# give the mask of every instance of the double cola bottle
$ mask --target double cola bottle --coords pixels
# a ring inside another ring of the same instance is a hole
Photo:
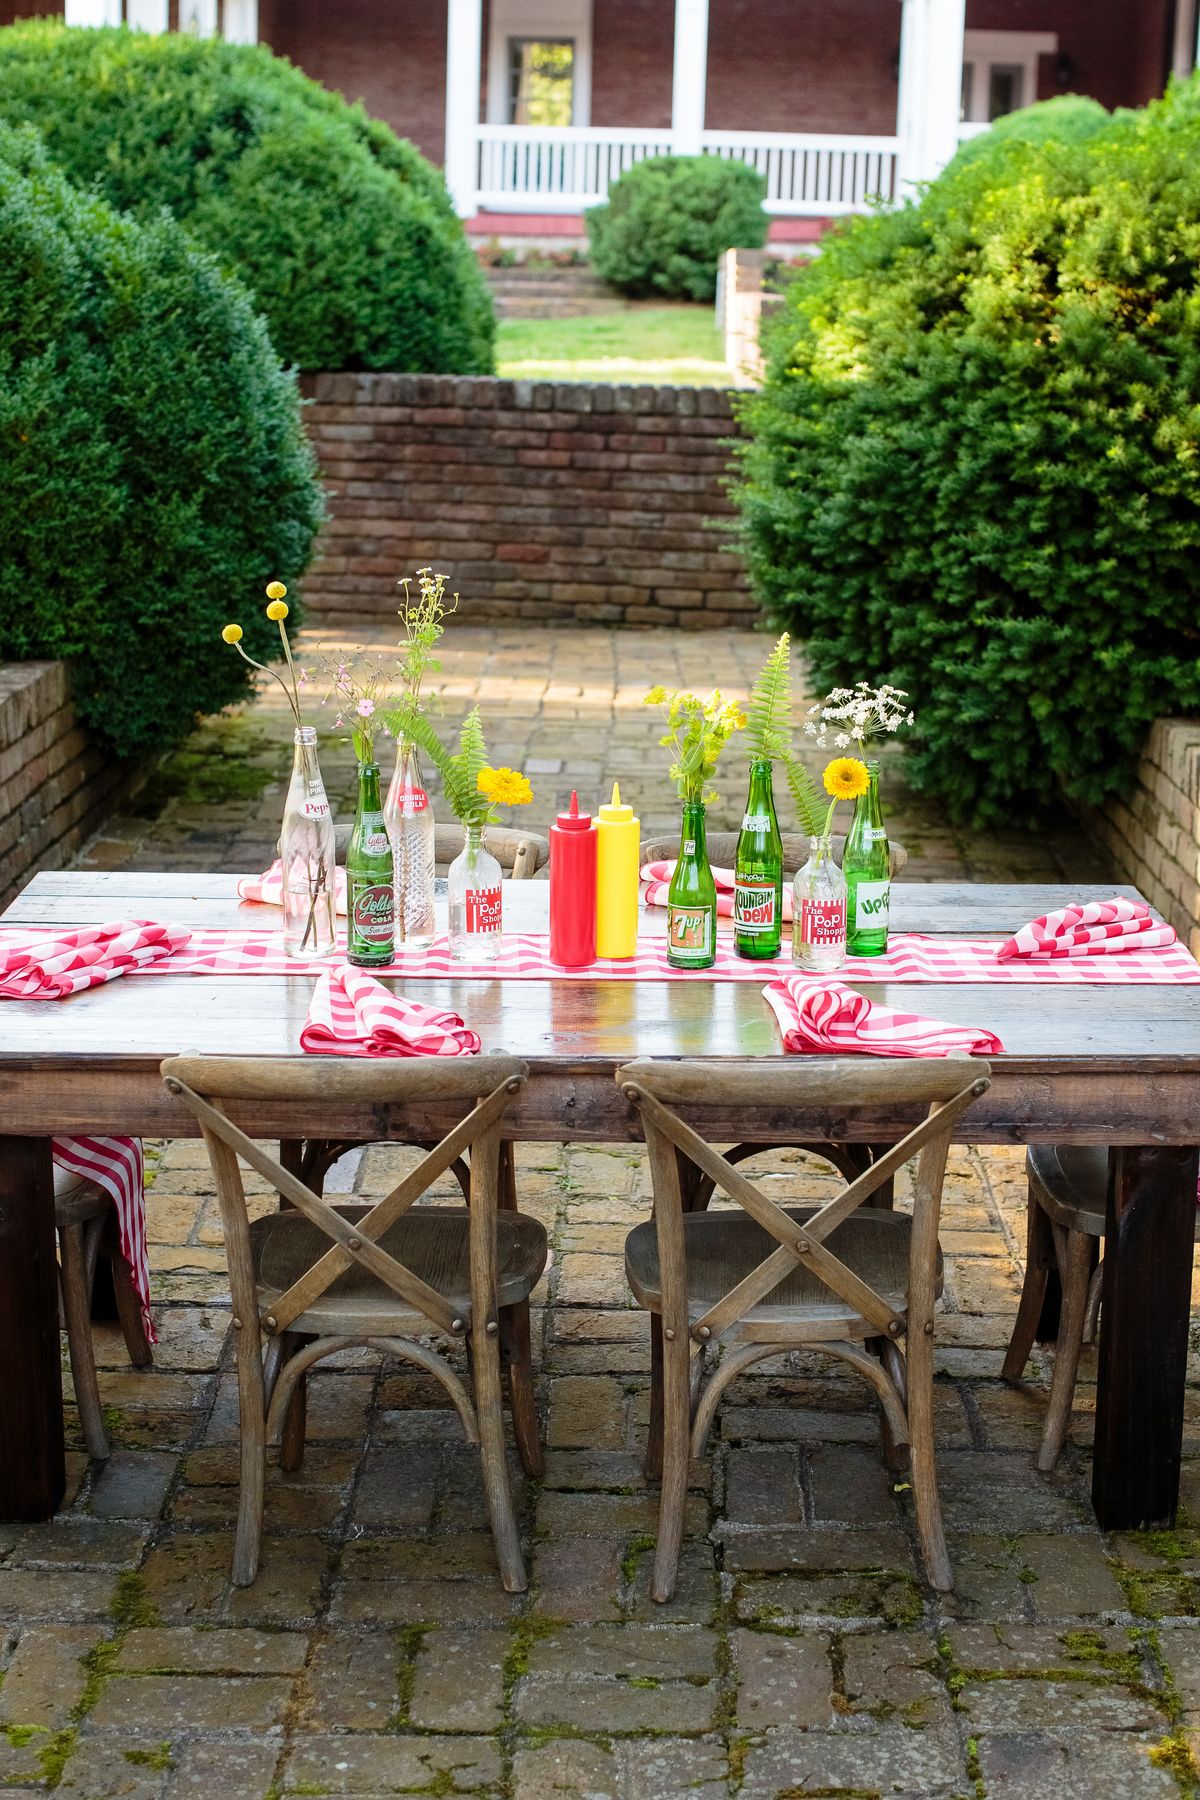
[[[751,762],[749,793],[735,852],[733,919],[736,952],[747,959],[770,960],[780,956],[783,901],[783,865],[782,846],[773,796],[771,760],[764,759]]]

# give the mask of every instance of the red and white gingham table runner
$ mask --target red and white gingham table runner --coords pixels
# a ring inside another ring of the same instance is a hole
[[[114,1201],[118,1222],[121,1254],[129,1266],[141,1306],[143,1324],[149,1342],[157,1341],[150,1310],[150,1277],[147,1251],[143,1148],[140,1139],[119,1137],[57,1137],[52,1144],[52,1159],[65,1169],[99,1185],[108,1192]]]
[[[367,1057],[450,1056],[479,1053],[482,1040],[456,1013],[415,1002],[389,990],[365,971],[348,965],[326,969],[318,981],[300,1037],[301,1048],[310,1053]]]
[[[675,866],[674,862],[662,860],[645,864],[641,870],[644,903],[649,906],[662,907],[667,906],[670,883]],[[711,869],[717,893],[717,911],[720,916],[732,917],[735,882],[734,871],[713,865]],[[782,893],[782,915],[785,923],[791,923],[793,916],[793,898],[791,882],[784,881]]]
[[[785,1050],[794,1053],[827,1053],[848,1052],[889,1057],[937,1057],[959,1052],[982,1055],[1002,1053],[1003,1042],[987,1029],[956,1025],[884,1006],[836,980],[797,971],[767,985],[763,994],[778,1019]]]

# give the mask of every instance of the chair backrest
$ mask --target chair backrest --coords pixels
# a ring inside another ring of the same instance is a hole
[[[782,832],[781,837],[784,872],[789,880],[807,860],[810,852],[810,839],[799,832]],[[710,862],[718,867],[733,868],[735,859],[738,833],[731,831],[712,831],[707,835],[707,850]],[[673,861],[678,853],[679,840],[677,835],[669,837],[659,837],[643,843],[641,849],[641,862]],[[891,840],[891,875],[896,877],[906,865],[908,858],[903,845]],[[832,841],[835,856],[840,863],[845,837],[836,837]]]
[[[495,826],[484,832],[483,843],[513,880],[532,879],[549,861],[549,843],[547,838],[535,832]],[[435,865],[443,873],[463,848],[462,828],[454,823],[435,824]],[[335,848],[337,863],[344,865],[353,826],[344,824],[335,827]]]
[[[356,1262],[441,1329],[457,1334],[495,1322],[495,1225],[500,1174],[500,1120],[527,1078],[527,1065],[511,1057],[419,1058],[330,1065],[328,1058],[310,1060],[181,1056],[162,1062],[163,1083],[197,1116],[208,1149],[222,1213],[235,1319],[238,1329],[280,1334]],[[317,1121],[322,1106],[359,1102],[372,1106],[462,1102],[466,1116],[367,1214],[347,1219],[228,1118],[230,1103],[311,1102]],[[469,1147],[471,1315],[457,1315],[442,1295],[379,1246],[378,1240]],[[254,1274],[247,1203],[239,1160],[240,1156],[330,1241],[330,1248],[268,1305],[260,1304]]]
[[[952,1130],[963,1111],[990,1087],[990,1068],[971,1057],[936,1059],[815,1059],[797,1064],[635,1061],[617,1070],[617,1085],[641,1113],[651,1163],[664,1322],[703,1343],[720,1336],[767,1296],[801,1261],[820,1282],[893,1341],[904,1330],[931,1328],[942,1185]],[[802,1140],[845,1135],[847,1115],[869,1115],[873,1130],[888,1136],[888,1126],[874,1120],[927,1108],[926,1116],[804,1223],[798,1223],[690,1126],[675,1108],[688,1106],[733,1109],[742,1121],[742,1136],[754,1137],[747,1123],[757,1111],[775,1121],[787,1116]],[[778,1244],[757,1267],[690,1324],[688,1319],[679,1153],[691,1161],[752,1216]],[[908,1315],[902,1316],[826,1247],[825,1239],[913,1156],[919,1156],[914,1181],[914,1221],[910,1254]]]

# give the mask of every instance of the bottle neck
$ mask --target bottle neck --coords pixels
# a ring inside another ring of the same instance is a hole
[[[317,756],[317,734],[314,727],[297,727],[294,732],[294,744],[293,777],[299,777],[308,785],[321,780]]]
[[[773,809],[773,763],[769,760],[753,760],[750,766],[750,784],[747,810],[754,812]]]
[[[682,809],[682,833],[681,856],[690,854],[698,858],[706,855],[706,811],[704,803],[695,801],[684,802]],[[695,846],[691,853],[684,848],[689,841]]]
[[[364,763],[359,765],[358,808],[360,812],[377,812],[381,810],[378,765],[374,763]]]

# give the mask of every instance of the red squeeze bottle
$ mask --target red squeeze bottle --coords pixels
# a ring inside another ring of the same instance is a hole
[[[559,814],[549,833],[550,847],[549,874],[550,900],[549,960],[561,966],[571,968],[587,966],[596,960],[596,901],[597,835],[590,815],[579,811],[577,792],[572,792],[569,812]]]

